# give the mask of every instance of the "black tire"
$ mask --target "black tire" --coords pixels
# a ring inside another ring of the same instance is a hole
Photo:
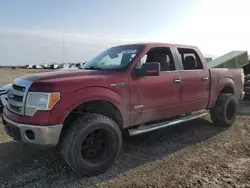
[[[234,122],[236,119],[237,112],[238,106],[238,102],[236,98],[233,94],[227,93],[223,93],[219,95],[214,108],[210,109],[210,115],[212,120],[214,124],[217,124],[223,126],[231,126]]]
[[[122,145],[122,134],[120,129],[118,125],[111,119],[107,117],[100,114],[87,114],[78,118],[71,126],[65,135],[62,141],[61,150],[62,155],[69,166],[75,171],[79,174],[85,176],[94,176],[103,173],[109,169],[113,164],[116,160],[121,151]],[[100,156],[94,157],[95,154]],[[94,138],[98,135],[98,139]],[[96,145],[99,147],[94,147]]]

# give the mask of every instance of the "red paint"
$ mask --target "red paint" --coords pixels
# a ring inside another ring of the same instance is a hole
[[[32,117],[16,115],[5,108],[3,113],[10,119],[20,123],[38,125],[51,125],[63,123],[69,112],[82,103],[93,100],[103,100],[111,103],[118,108],[122,115],[124,124],[124,128],[138,124],[162,119],[197,110],[210,108],[214,106],[218,95],[224,87],[229,86],[233,88],[235,93],[238,98],[243,88],[241,81],[241,77],[242,69],[208,69],[204,58],[201,53],[196,47],[191,46],[157,43],[146,43],[142,52],[131,63],[125,72],[113,72],[89,70],[80,70],[64,72],[52,72],[29,75],[22,78],[34,81],[29,91],[53,92],[61,92],[61,99],[51,111],[39,111]],[[176,56],[175,47],[194,49],[200,57],[203,69],[197,70],[186,70],[180,69],[170,72],[162,72],[159,76],[149,77],[132,77],[132,71],[137,62],[153,47],[170,47],[174,56]],[[127,83],[127,85],[116,87],[109,85],[116,83]],[[174,83],[174,79],[181,79],[181,83],[178,84]],[[201,79],[208,76],[207,82]]]

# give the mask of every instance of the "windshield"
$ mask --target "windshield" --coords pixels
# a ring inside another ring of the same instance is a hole
[[[80,67],[80,69],[100,70],[108,70],[113,71],[111,70],[118,71],[124,71],[135,57],[137,55],[142,51],[143,47],[142,45],[127,45],[129,46],[124,46],[112,47],[98,55],[88,62]]]

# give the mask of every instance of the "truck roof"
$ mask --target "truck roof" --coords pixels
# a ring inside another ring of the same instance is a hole
[[[197,48],[196,46],[188,45],[178,44],[170,43],[154,42],[143,42],[141,43],[132,43],[121,45],[119,45],[119,47],[124,46],[138,45],[138,46],[142,45],[143,46],[147,46],[145,47],[150,46],[165,45],[171,47],[178,47],[193,48]]]

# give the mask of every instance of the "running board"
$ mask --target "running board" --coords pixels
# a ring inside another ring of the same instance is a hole
[[[195,119],[200,118],[208,114],[208,111],[206,110],[202,110],[200,111],[194,112],[190,115],[178,118],[173,120],[157,123],[143,126],[138,128],[130,129],[128,131],[130,136],[133,136],[145,133],[159,129],[167,127],[178,124],[190,121]]]

